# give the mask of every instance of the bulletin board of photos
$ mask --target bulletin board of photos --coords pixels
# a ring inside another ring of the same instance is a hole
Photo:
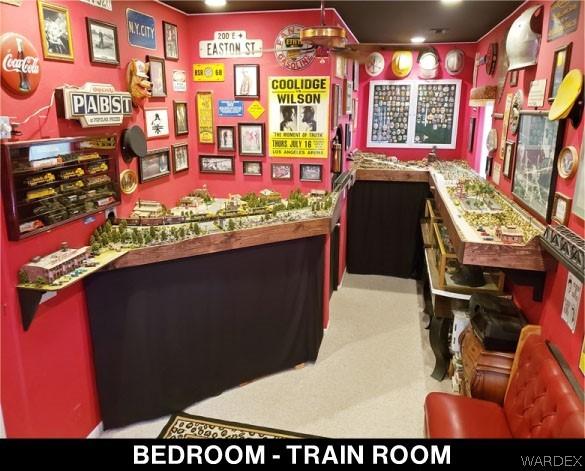
[[[461,80],[408,81],[371,81],[370,87],[368,114],[367,147],[412,147],[429,148],[435,145],[437,148],[452,149],[456,147],[456,140],[461,87]]]

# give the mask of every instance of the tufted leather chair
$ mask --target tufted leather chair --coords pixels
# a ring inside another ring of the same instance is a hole
[[[516,370],[510,380],[503,407],[492,402],[444,393],[430,393],[425,400],[425,434],[429,438],[585,438],[585,417],[583,400],[578,397],[561,368],[551,353],[542,335],[531,335],[526,340],[520,352]]]

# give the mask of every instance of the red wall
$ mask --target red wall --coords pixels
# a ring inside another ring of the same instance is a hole
[[[566,282],[568,274],[567,270],[563,265],[555,263],[547,275],[544,299],[542,303],[532,302],[532,289],[515,287],[513,291],[515,301],[523,310],[530,322],[542,324],[544,335],[558,346],[569,363],[575,375],[583,381],[583,375],[578,368],[579,356],[583,340],[583,292],[582,296],[580,312],[575,333],[572,333],[561,317]],[[501,100],[494,106],[494,113],[504,113],[506,94],[522,90],[526,102],[531,80],[546,79],[549,87],[554,50],[570,42],[573,42],[570,69],[577,68],[584,71],[584,19],[585,7],[581,5],[578,31],[548,43],[547,38],[548,23],[551,2],[544,2],[544,12],[542,38],[537,65],[519,71],[518,87],[510,87],[508,78]],[[539,4],[536,2],[527,2],[520,11],[504,22],[478,43],[478,51],[484,55],[490,43],[499,42],[506,37],[509,27],[522,11],[529,6]],[[578,128],[574,129],[571,124],[567,123],[564,137],[563,146],[572,145],[580,150],[584,126],[583,120]],[[576,177],[566,180],[559,177],[556,183],[556,191],[572,197],[575,191]],[[572,213],[567,226],[583,237],[584,233],[584,221]],[[495,84],[495,80],[485,74],[485,69],[481,66],[478,77],[478,85]],[[510,196],[512,180],[505,178],[502,173],[499,187]],[[492,125],[497,129],[499,145],[502,128],[502,120],[494,120]],[[475,154],[469,157],[471,165],[476,165],[479,160]],[[497,149],[495,161],[502,163]],[[508,133],[508,140],[515,140],[516,136]],[[543,109],[548,109],[550,105],[546,101]],[[476,145],[476,151],[481,146]]]
[[[437,153],[441,159],[459,159],[464,158],[466,152],[469,121],[471,110],[467,105],[469,95],[472,85],[474,59],[476,48],[476,43],[458,43],[454,44],[433,44],[440,57],[439,71],[435,79],[456,79],[461,80],[461,94],[456,149],[438,149]],[[367,123],[370,82],[378,80],[401,80],[392,73],[391,63],[393,51],[382,51],[385,61],[385,67],[383,72],[376,77],[372,77],[366,73],[364,67],[360,66],[360,82],[359,115],[360,126],[357,133],[357,146],[361,149],[395,156],[402,160],[417,160],[427,156],[430,150],[425,148],[385,148],[367,147]],[[461,49],[465,55],[464,70],[456,76],[449,75],[445,68],[445,56],[453,48]],[[413,51],[414,65],[409,75],[403,80],[419,80],[418,75],[419,68],[417,63],[418,53]]]

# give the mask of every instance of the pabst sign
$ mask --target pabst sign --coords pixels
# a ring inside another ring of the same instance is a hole
[[[22,95],[28,95],[34,92],[39,85],[41,73],[40,58],[36,50],[30,41],[25,37],[19,34],[10,32],[3,34],[0,38],[2,77],[2,83],[5,88],[15,93]]]
[[[301,25],[289,25],[281,30],[277,36],[274,44],[276,60],[283,67],[290,70],[302,70],[310,66],[314,59],[317,51],[309,45],[302,45],[300,39],[300,33],[303,28]]]

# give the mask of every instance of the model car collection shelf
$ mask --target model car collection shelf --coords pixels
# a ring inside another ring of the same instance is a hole
[[[116,138],[112,136],[85,137],[8,142],[2,143],[3,163],[3,188],[6,205],[7,226],[10,240],[18,240],[37,234],[66,223],[109,208],[120,203],[116,149]]]

